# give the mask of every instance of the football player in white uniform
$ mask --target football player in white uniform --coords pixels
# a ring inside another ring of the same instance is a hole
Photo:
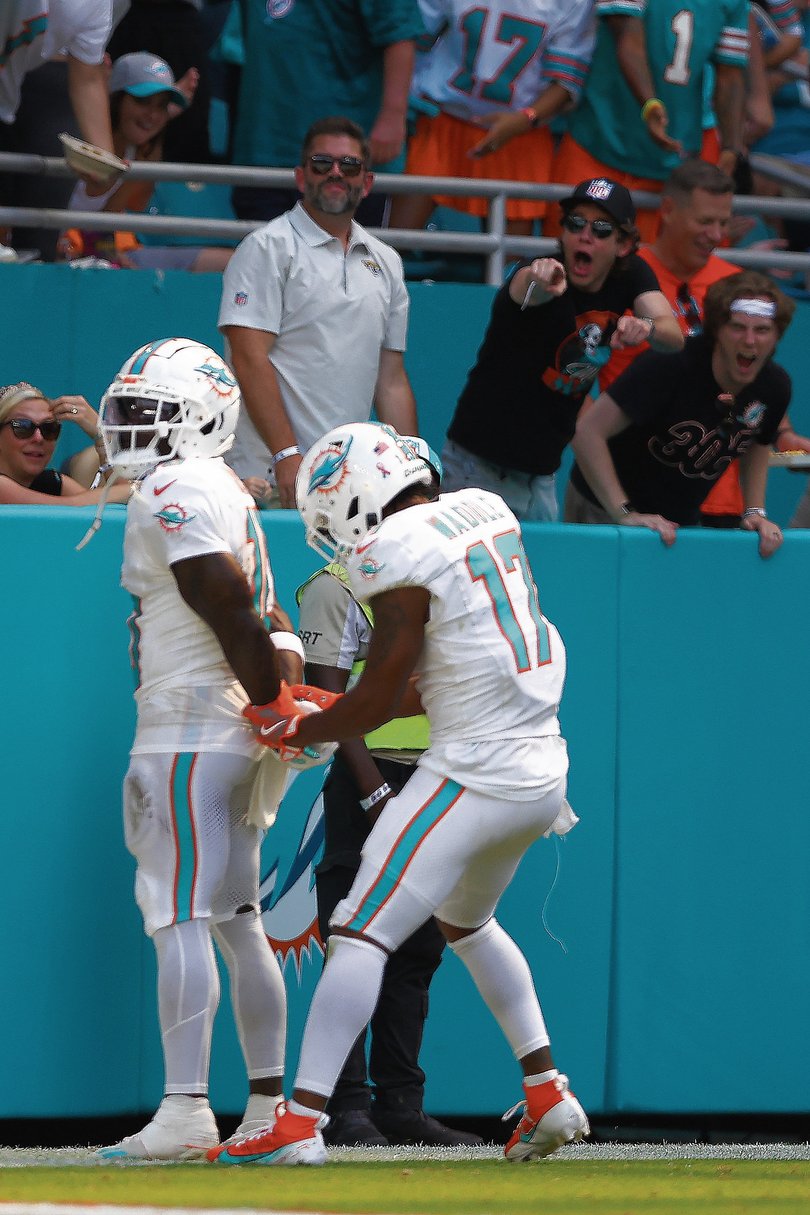
[[[577,821],[565,799],[568,758],[557,715],[565,674],[565,650],[556,628],[542,615],[516,518],[499,496],[472,488],[435,497],[428,467],[392,428],[357,423],[330,431],[306,455],[297,476],[297,497],[311,547],[346,560],[352,594],[371,605],[376,623],[364,674],[345,696],[321,695],[322,714],[280,719],[275,707],[250,706],[245,713],[267,746],[354,739],[395,716],[422,706],[430,722],[430,745],[402,793],[386,802],[365,844],[356,882],[332,915],[329,956],[307,1019],[293,1098],[270,1130],[207,1153],[222,1163],[321,1164],[328,1158],[322,1140],[323,1109],[354,1040],[374,1012],[387,955],[433,913],[451,948],[462,959],[520,1063],[524,1076],[525,1112],[504,1151],[510,1161],[542,1157],[588,1133],[587,1117],[552,1062],[548,1033],[525,957],[495,918],[496,906],[530,843],[551,830],[562,834]]]
[[[137,861],[135,895],[157,954],[159,1015],[165,1066],[165,1097],[146,1128],[98,1152],[103,1158],[192,1159],[220,1140],[207,1095],[212,1024],[220,995],[213,940],[227,965],[236,1024],[251,1091],[241,1131],[271,1122],[282,1086],[286,1024],[285,988],[279,966],[261,925],[258,893],[261,827],[245,820],[261,750],[241,712],[249,699],[295,707],[281,672],[300,679],[303,650],[294,634],[268,632],[275,591],[265,540],[251,496],[221,457],[231,444],[239,408],[239,390],[232,372],[215,351],[187,338],[152,341],[129,357],[102,400],[99,423],[110,463],[139,481],[128,508],[121,583],[132,594],[131,653],[136,675],[137,728],[124,788],[125,843]]]

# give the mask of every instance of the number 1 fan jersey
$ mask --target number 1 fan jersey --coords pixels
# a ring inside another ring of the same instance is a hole
[[[571,115],[568,127],[571,137],[597,160],[634,175],[664,180],[679,161],[677,155],[655,146],[641,117],[641,107],[617,65],[615,39],[605,19],[612,16],[641,18],[644,23],[649,64],[656,95],[665,103],[669,119],[668,134],[681,142],[686,154],[699,154],[703,135],[703,76],[709,63],[746,68],[748,53],[747,0],[596,0],[597,40],[585,90],[576,110]]]
[[[557,713],[565,679],[566,653],[558,630],[541,614],[537,592],[522,544],[519,522],[499,496],[477,489],[465,489],[390,515],[359,545],[347,564],[353,595],[363,602],[386,590],[409,586],[425,588],[431,596],[424,646],[417,664],[417,684],[430,725],[431,744],[418,763],[475,790],[493,793],[510,800],[529,799],[545,775],[535,742],[540,737],[561,734]]]

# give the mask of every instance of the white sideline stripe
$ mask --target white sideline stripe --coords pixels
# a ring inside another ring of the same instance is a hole
[[[0,1202],[0,1215],[290,1215],[289,1211],[283,1212],[265,1208],[234,1208],[206,1208],[184,1207],[180,1208],[132,1205],[121,1205],[41,1203],[10,1203]],[[295,1215],[325,1215],[317,1212],[296,1212]]]

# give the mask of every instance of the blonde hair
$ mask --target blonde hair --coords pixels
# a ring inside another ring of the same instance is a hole
[[[21,382],[0,388],[0,422],[5,421],[13,409],[26,400],[41,399],[50,405],[50,401],[43,392],[28,382]]]

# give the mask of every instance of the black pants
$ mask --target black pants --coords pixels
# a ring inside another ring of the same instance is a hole
[[[375,1103],[388,1109],[422,1109],[425,1077],[418,1061],[428,1009],[428,988],[442,956],[444,939],[432,916],[387,959],[379,1001],[370,1023],[370,1047],[366,1064],[366,1030],[357,1038],[326,1109],[333,1113],[351,1109],[370,1109],[373,1085]],[[326,940],[329,919],[337,903],[349,892],[360,861],[354,863],[330,863],[327,855],[315,878],[321,937]],[[356,821],[358,795],[347,769],[336,763],[324,792],[325,813],[333,828],[344,812]],[[378,761],[383,777],[398,792],[414,769],[401,763]]]
[[[21,99],[15,122],[10,126],[0,122],[0,151],[61,157],[64,150],[58,138],[60,132],[79,135],[68,92],[68,68],[65,62],[50,61],[44,64],[25,78],[22,85]],[[76,183],[73,177],[49,177],[19,173],[0,176],[0,203],[4,205],[48,209],[66,209]],[[57,229],[16,226],[11,237],[14,248],[38,250],[43,261],[54,261],[59,233]]]

